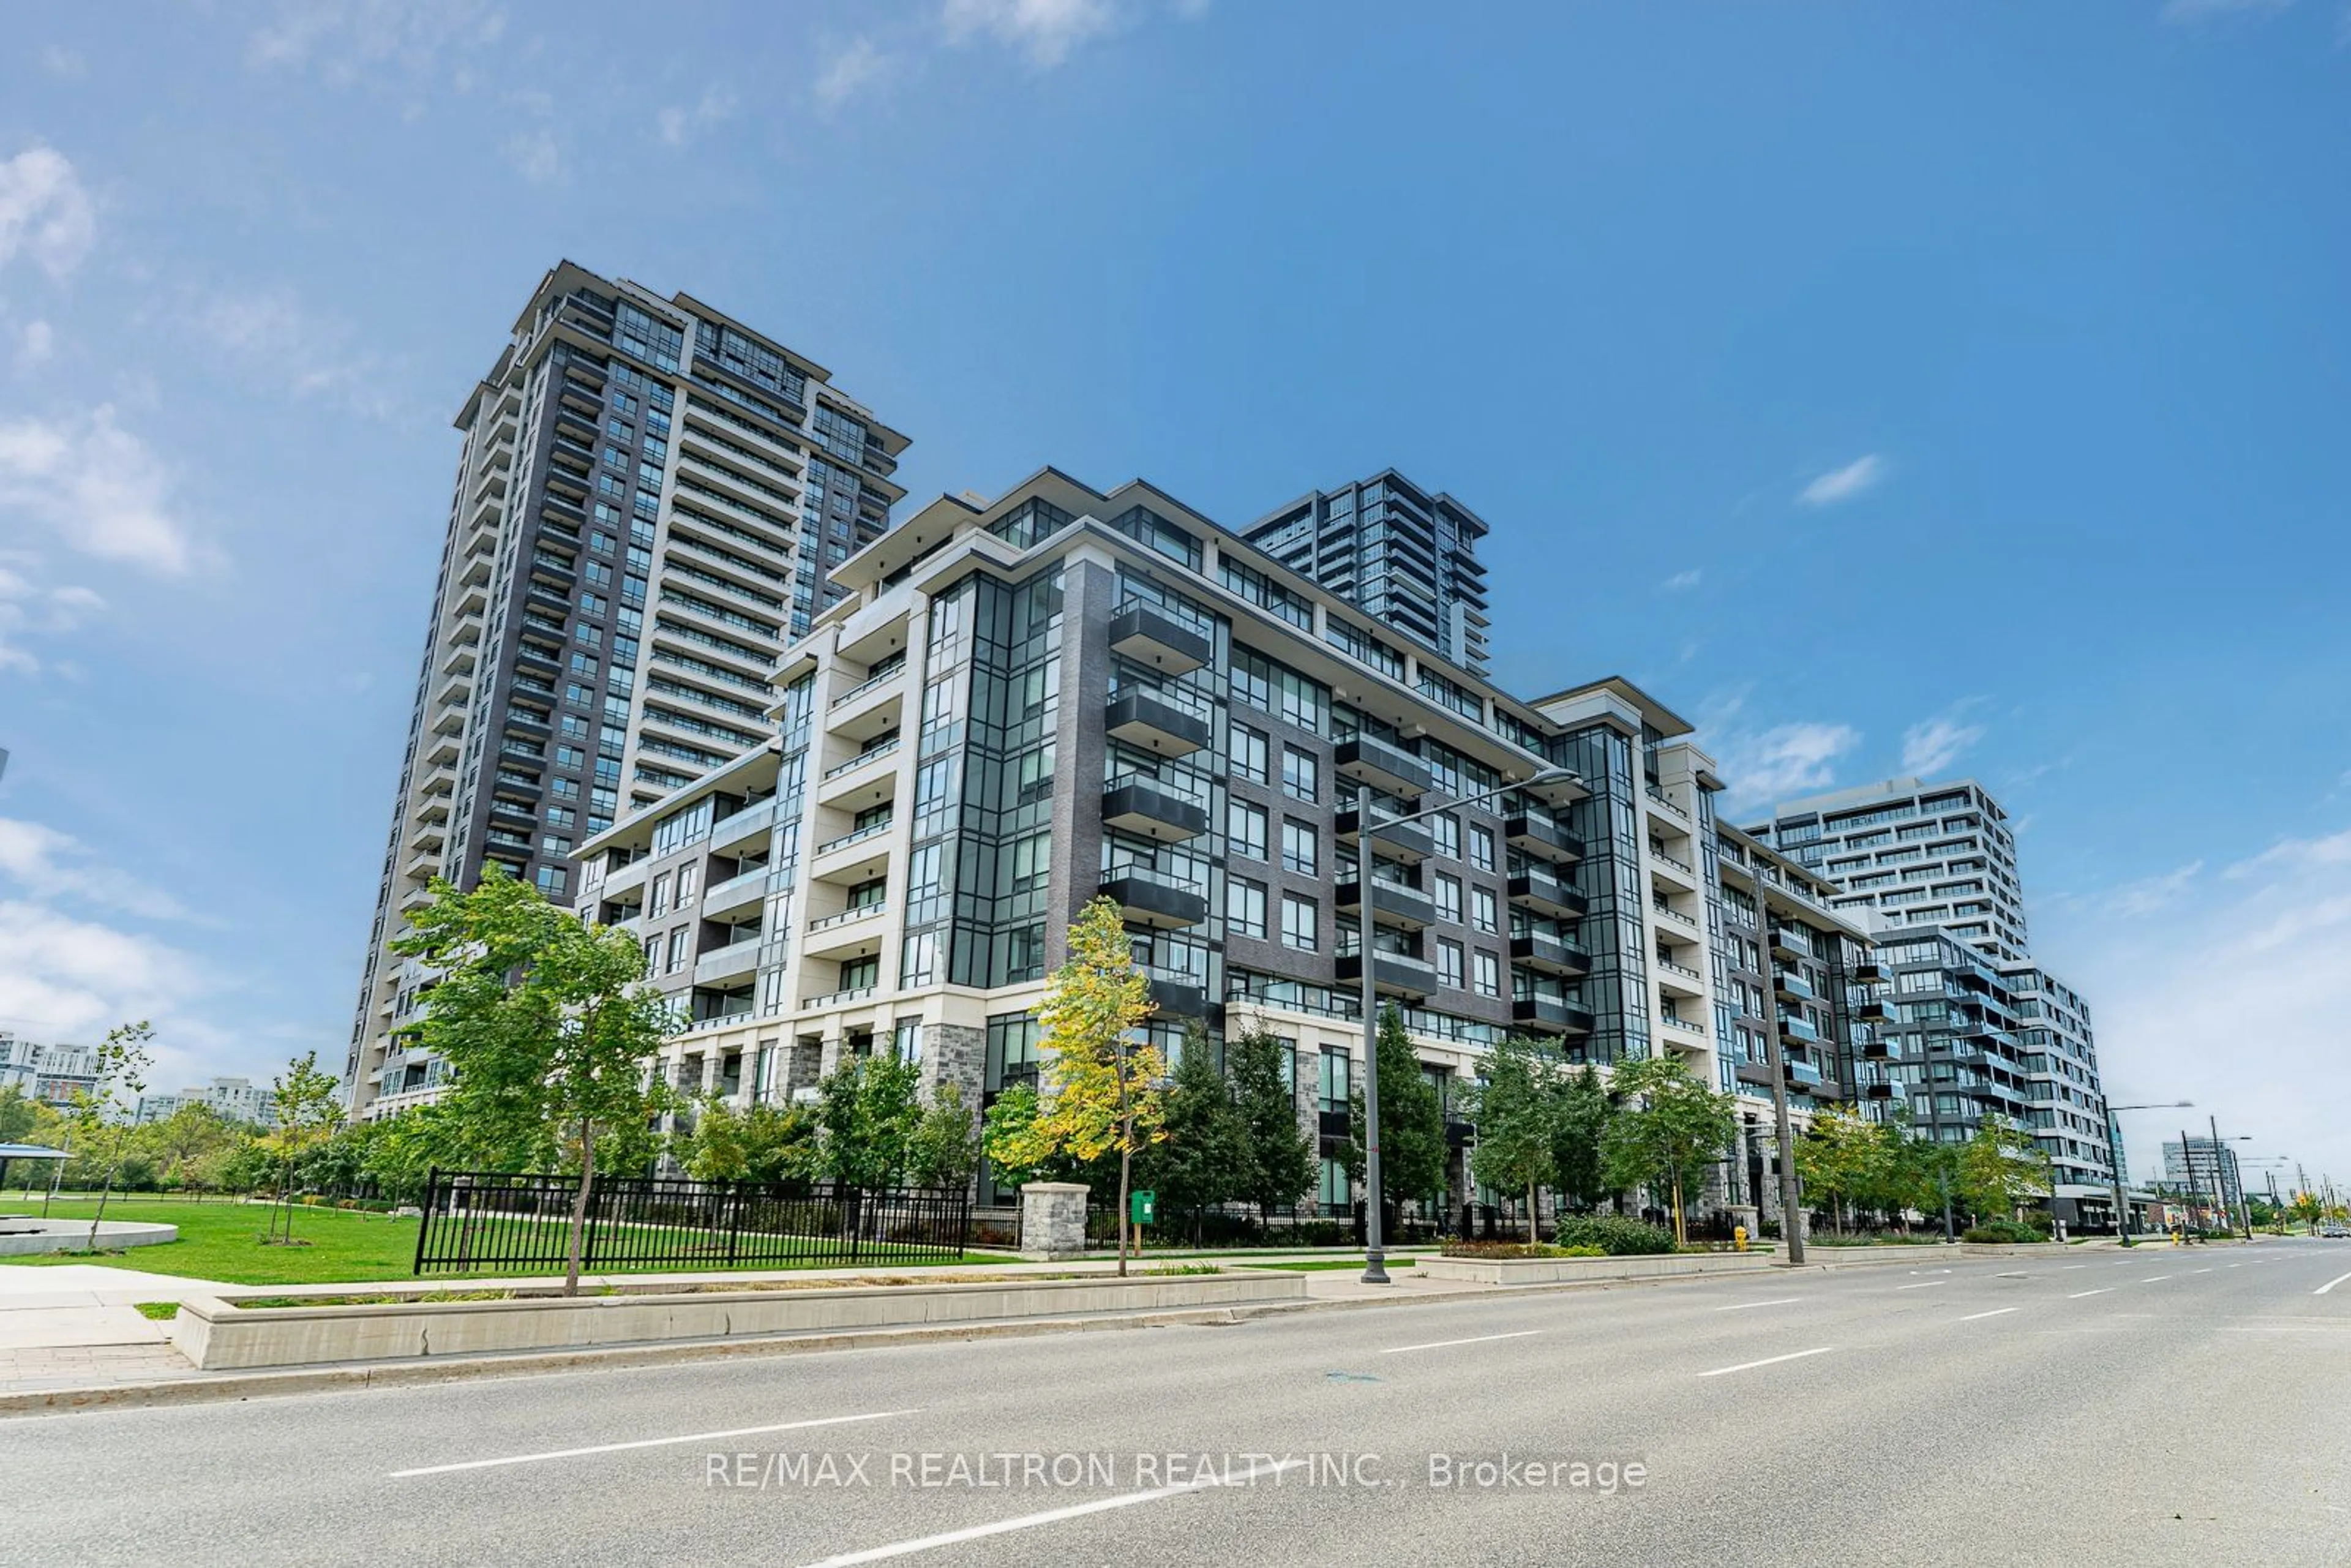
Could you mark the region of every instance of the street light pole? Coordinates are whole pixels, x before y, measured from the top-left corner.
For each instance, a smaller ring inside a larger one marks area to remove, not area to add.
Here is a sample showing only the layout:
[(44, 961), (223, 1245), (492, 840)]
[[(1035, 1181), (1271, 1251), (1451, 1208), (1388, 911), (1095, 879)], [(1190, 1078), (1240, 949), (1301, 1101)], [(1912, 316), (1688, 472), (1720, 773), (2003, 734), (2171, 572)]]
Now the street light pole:
[[(1371, 878), (1373, 828), (1370, 784), (1359, 783), (1357, 800), (1358, 954), (1361, 967), (1360, 998), (1364, 1014), (1366, 1218), (1366, 1266), (1361, 1279), (1366, 1284), (1392, 1284), (1384, 1269), (1382, 1178), (1377, 1093), (1377, 1017), (1375, 994), (1373, 894)], [(1554, 766), (1539, 770), (1531, 778), (1384, 820), (1381, 826), (1394, 827), (1539, 784), (1581, 778), (1571, 769)]]
[(1751, 850), (1745, 852), (1747, 868), (1755, 902), (1759, 955), (1766, 983), (1761, 1009), (1766, 1030), (1767, 1062), (1771, 1074), (1778, 1156), (1782, 1232), (1791, 1266), (1801, 1266), (1805, 1261), (1802, 1218), (1798, 1211), (1798, 1196), (1782, 1037), (1779, 1023), (1775, 964), (1770, 950), (1770, 916), (1760, 862)]
[(2110, 1134), (2110, 1158), (2116, 1210), (2117, 1239), (2126, 1241), (2132, 1233), (2127, 1197), (2122, 1178), (2124, 1162), (2119, 1124), (2116, 1114), (2124, 1111), (2159, 1108), (2192, 1108), (2192, 1102), (2182, 1101), (2174, 1103), (2154, 1103), (2107, 1106)]

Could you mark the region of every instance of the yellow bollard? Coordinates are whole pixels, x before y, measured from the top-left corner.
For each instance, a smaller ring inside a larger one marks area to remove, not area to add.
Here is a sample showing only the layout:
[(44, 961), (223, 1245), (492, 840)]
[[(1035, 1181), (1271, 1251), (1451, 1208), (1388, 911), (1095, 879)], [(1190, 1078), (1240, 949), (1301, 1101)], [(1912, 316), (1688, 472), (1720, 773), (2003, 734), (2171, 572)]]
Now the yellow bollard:
[(1748, 1249), (1748, 1231), (1742, 1223), (1734, 1228), (1734, 1250), (1743, 1252)]

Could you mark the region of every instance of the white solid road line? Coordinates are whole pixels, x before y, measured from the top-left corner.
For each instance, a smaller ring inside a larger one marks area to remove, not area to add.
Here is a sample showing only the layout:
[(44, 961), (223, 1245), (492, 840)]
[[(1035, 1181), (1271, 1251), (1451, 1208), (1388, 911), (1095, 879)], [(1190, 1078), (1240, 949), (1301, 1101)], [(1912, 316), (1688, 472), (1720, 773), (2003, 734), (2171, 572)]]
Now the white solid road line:
[(2080, 1265), (2072, 1265), (2061, 1266), (2061, 1271), (2064, 1271), (2084, 1269), (2089, 1266), (2085, 1264)]
[(2073, 1293), (2067, 1299), (2081, 1299), (2085, 1297), (2104, 1293), (2111, 1293), (2111, 1288), (2101, 1288), (2084, 1291)]
[(1788, 1304), (1800, 1301), (1805, 1298), (1780, 1298), (1769, 1300), (1738, 1302), (1718, 1307), (1712, 1310), (1719, 1312)]
[(2208, 1267), (2191, 1270), (2191, 1273), (2199, 1274), (2214, 1272), (2212, 1268)]
[(1929, 1288), (1950, 1282), (1947, 1281), (1938, 1280), (1932, 1281), (1920, 1281), (1917, 1283), (1896, 1287), (1903, 1291), (1920, 1288)]
[(1246, 1485), (1306, 1463), (1303, 1459), (1287, 1459), (1260, 1466), (1253, 1463), (1248, 1471), (1228, 1480), (1214, 1475), (1186, 1482), (1113, 1497), (826, 1558), (809, 1568), (842, 1568), (914, 1553), (1228, 1485)]
[(1539, 1329), (1437, 1342), (1433, 1342), (1383, 1349), (1379, 1354), (1395, 1354), (1525, 1337), (1543, 1332)]
[(589, 1447), (418, 1468), (391, 1472), (390, 1479), (402, 1479), (538, 1462), (612, 1452), (716, 1440), (716, 1439), (870, 1421), (918, 1413), (910, 1409), (843, 1416)]
[(1834, 1346), (1824, 1346), (1708, 1371), (1698, 1375), (1708, 1377), (1721, 1375), (1829, 1353)]
[(1957, 1320), (1961, 1322), (1977, 1321), (1980, 1319), (2014, 1312), (2021, 1310), (2015, 1307), (2008, 1307), (1968, 1315)]
[(2148, 1277), (2139, 1282), (2158, 1282), (2174, 1277), (2169, 1275)]
[(2322, 1296), (2329, 1293), (2337, 1286), (2351, 1281), (2351, 1273), (2347, 1273), (2329, 1281), (2316, 1290), (2314, 1294)]

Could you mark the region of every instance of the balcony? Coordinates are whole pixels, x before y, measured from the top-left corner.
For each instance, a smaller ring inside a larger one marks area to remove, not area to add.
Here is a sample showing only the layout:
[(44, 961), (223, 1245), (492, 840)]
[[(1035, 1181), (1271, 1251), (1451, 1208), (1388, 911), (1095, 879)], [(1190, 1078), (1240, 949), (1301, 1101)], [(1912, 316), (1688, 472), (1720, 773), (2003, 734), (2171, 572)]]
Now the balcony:
[(1872, 999), (1859, 1004), (1855, 1010), (1855, 1017), (1861, 1021), (1872, 1023), (1889, 1023), (1895, 1020), (1891, 1006), (1884, 999)]
[(1588, 900), (1578, 891), (1571, 887), (1551, 872), (1531, 866), (1509, 877), (1506, 893), (1512, 903), (1552, 916), (1580, 917), (1588, 911)]
[[(1417, 956), (1382, 950), (1375, 952), (1373, 974), (1374, 992), (1419, 1000), (1436, 988), (1436, 974), (1432, 965)], [(1359, 987), (1364, 974), (1360, 953), (1343, 954), (1335, 960), (1335, 978), (1341, 986)]]
[(1430, 789), (1434, 778), (1425, 763), (1395, 745), (1364, 733), (1337, 742), (1332, 764), (1340, 775), (1399, 797), (1416, 798)]
[(1162, 842), (1182, 842), (1199, 836), (1208, 830), (1208, 812), (1205, 802), (1168, 782), (1132, 774), (1111, 780), (1102, 796), (1102, 820), (1105, 827), (1113, 827)]
[(1186, 979), (1156, 974), (1148, 974), (1148, 983), (1150, 997), (1157, 1018), (1199, 1019), (1206, 1015), (1206, 993), (1204, 988)]
[[(1432, 898), (1417, 890), (1373, 876), (1369, 882), (1374, 922), (1416, 931), (1434, 922), (1437, 915)], [(1360, 878), (1337, 884), (1334, 894), (1335, 907), (1346, 911), (1361, 910), (1365, 883)]]
[(1185, 757), (1209, 746), (1214, 736), (1207, 718), (1147, 691), (1129, 690), (1110, 698), (1105, 725), (1110, 736), (1132, 747), (1168, 758)]
[(715, 823), (710, 842), (713, 852), (721, 853), (758, 837), (764, 837), (773, 825), (774, 802), (772, 798), (746, 807)]
[(705, 917), (716, 919), (757, 906), (766, 895), (768, 873), (767, 866), (761, 866), (708, 886), (703, 895), (701, 906)]
[[(1397, 823), (1383, 819), (1375, 808), (1373, 816), (1372, 835), (1376, 845), (1392, 858), (1407, 864), (1416, 864), (1436, 853), (1433, 835), (1420, 823)], [(1333, 833), (1340, 843), (1353, 843), (1360, 836), (1360, 811), (1351, 807), (1335, 814)]]
[(1102, 881), (1100, 892), (1118, 904), (1127, 923), (1156, 929), (1178, 929), (1201, 924), (1207, 913), (1207, 897), (1188, 886), (1151, 869), (1132, 865), (1114, 868)]
[(840, 990), (831, 993), (803, 998), (799, 1005), (802, 1010), (819, 1010), (848, 1006), (872, 999), (878, 992), (875, 986), (864, 986)]
[(1698, 1041), (1703, 1041), (1708, 1038), (1708, 1031), (1705, 1024), (1697, 1019), (1683, 1017), (1674, 1012), (1660, 1012), (1660, 1021), (1667, 1028), (1679, 1032)]
[(1214, 652), (1208, 633), (1189, 625), (1155, 605), (1139, 601), (1126, 605), (1113, 615), (1109, 626), (1109, 644), (1116, 653), (1171, 675), (1186, 674), (1207, 664)]
[(1783, 1038), (1812, 1045), (1820, 1043), (1822, 1038), (1818, 1030), (1807, 1020), (1783, 1013), (1780, 1019), (1780, 1028)]
[(1539, 997), (1516, 998), (1511, 1004), (1513, 1020), (1546, 1032), (1573, 1035), (1589, 1035), (1595, 1020), (1590, 1012), (1564, 1002)]
[(1556, 936), (1545, 934), (1529, 933), (1511, 936), (1510, 946), (1510, 955), (1513, 962), (1531, 969), (1568, 978), (1579, 978), (1590, 973), (1591, 963), (1587, 955)]
[[(858, 753), (844, 761), (826, 769), (820, 782), (829, 786), (875, 763), (896, 755), (901, 748), (901, 739), (894, 735), (888, 739)], [(820, 790), (820, 797), (832, 792)]]
[(698, 986), (723, 985), (750, 978), (756, 973), (758, 954), (762, 938), (755, 936), (698, 956), (694, 972), (694, 983)]
[(1519, 808), (1504, 818), (1505, 839), (1513, 846), (1545, 858), (1570, 863), (1583, 859), (1585, 852), (1583, 841), (1546, 815)]
[(887, 901), (878, 900), (808, 921), (802, 952), (805, 956), (834, 959), (870, 956), (878, 952), (883, 919), (888, 912)]
[(1819, 1000), (1819, 993), (1795, 971), (1777, 968), (1774, 975), (1774, 989), (1777, 996), (1785, 1001), (1811, 1002)]
[(1784, 960), (1809, 958), (1813, 956), (1809, 936), (1793, 926), (1778, 925), (1771, 932), (1770, 947), (1774, 956)]
[(1889, 977), (1886, 967), (1879, 960), (1873, 957), (1859, 960), (1853, 966), (1850, 977), (1857, 982), (1872, 983), (1882, 982)]

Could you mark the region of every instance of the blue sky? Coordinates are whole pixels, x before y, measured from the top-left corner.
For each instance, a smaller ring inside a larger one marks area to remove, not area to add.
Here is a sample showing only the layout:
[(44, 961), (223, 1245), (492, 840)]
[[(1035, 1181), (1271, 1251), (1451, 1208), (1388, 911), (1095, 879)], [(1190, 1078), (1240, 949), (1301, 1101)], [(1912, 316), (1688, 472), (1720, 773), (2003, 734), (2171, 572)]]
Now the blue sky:
[[(1301, 492), (1392, 463), (1489, 518), (1498, 675), (1521, 691), (1625, 673), (1699, 721), (1744, 802), (1917, 770), (1981, 777), (2017, 815), (2037, 948), (2091, 997), (2116, 1100), (2192, 1098), (2257, 1144), (2351, 1180), (2351, 802), (2343, 413), (2351, 386), (2351, 10), (2338, 0), (2133, 0), (2058, 6), (1245, 5), (1234, 0), (959, 0), (663, 10), (423, 0), (16, 7), (0, 70), (0, 1025), (85, 1039), (130, 1011), (163, 1025), (162, 1087), (205, 1071), (267, 1075), (300, 1048), (341, 1061), (457, 445), (448, 422), (544, 268), (561, 257), (718, 303), (808, 352), (914, 441), (901, 476), (916, 493), (999, 488), (1047, 461), (1102, 486), (1141, 474), (1231, 524)], [(2134, 1165), (2147, 1166), (2162, 1117), (2132, 1117)]]

